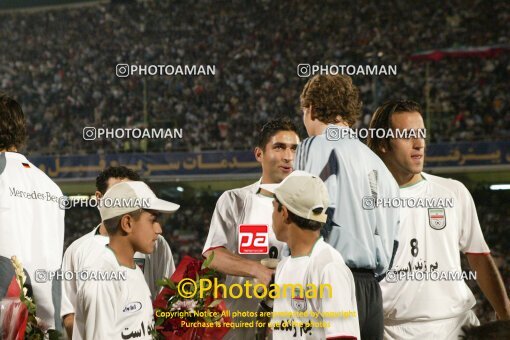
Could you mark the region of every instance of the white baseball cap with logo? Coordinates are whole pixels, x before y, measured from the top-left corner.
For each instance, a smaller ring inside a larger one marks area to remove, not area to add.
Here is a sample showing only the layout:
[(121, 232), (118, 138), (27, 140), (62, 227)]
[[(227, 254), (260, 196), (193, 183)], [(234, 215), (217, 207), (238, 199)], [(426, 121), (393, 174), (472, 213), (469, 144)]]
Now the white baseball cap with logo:
[(327, 189), (323, 181), (318, 177), (304, 171), (295, 170), (279, 184), (261, 184), (260, 187), (274, 194), (277, 200), (285, 206), (294, 214), (303, 218), (320, 222), (325, 223), (327, 219), (326, 210), (329, 205), (329, 197)]
[(179, 209), (179, 205), (165, 200), (159, 199), (146, 183), (139, 181), (127, 181), (115, 184), (104, 194), (99, 205), (99, 212), (103, 221), (135, 211), (139, 209), (154, 210), (163, 213), (169, 213), (174, 212)]

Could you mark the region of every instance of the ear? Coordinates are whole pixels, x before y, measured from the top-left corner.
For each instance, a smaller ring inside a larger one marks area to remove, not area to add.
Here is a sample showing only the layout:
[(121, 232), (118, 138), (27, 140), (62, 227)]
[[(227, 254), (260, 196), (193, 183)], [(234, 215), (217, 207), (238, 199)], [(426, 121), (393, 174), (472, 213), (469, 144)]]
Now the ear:
[(258, 147), (255, 147), (254, 154), (256, 159), (259, 163), (262, 162), (263, 152), (263, 151), (260, 147), (256, 146)]
[(125, 215), (123, 215), (120, 222), (120, 228), (124, 233), (129, 234), (131, 233), (133, 228), (132, 224), (133, 220), (133, 217), (127, 214)]
[(292, 222), (289, 219), (289, 215), (288, 211), (286, 207), (282, 205), (282, 209), (283, 219), (286, 224), (290, 224)]
[(318, 118), (316, 118), (316, 114), (313, 104), (310, 104), (309, 108), (310, 116), (311, 120), (314, 121), (314, 120)]
[(95, 191), (95, 196), (97, 201), (99, 201), (102, 197), (102, 196), (101, 192), (97, 191)]

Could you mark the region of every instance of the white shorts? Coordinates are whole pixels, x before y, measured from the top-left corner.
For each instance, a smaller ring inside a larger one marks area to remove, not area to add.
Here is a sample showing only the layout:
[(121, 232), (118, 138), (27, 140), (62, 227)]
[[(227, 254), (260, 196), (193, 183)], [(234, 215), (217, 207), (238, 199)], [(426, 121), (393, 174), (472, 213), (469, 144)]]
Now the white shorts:
[(384, 319), (384, 339), (393, 339), (397, 340), (406, 339), (414, 339), (453, 340), (459, 340), (459, 336), (464, 334), (461, 327), (468, 326), (477, 326), (481, 324), (472, 310), (469, 311), (456, 317), (442, 320), (424, 321), (404, 322)]

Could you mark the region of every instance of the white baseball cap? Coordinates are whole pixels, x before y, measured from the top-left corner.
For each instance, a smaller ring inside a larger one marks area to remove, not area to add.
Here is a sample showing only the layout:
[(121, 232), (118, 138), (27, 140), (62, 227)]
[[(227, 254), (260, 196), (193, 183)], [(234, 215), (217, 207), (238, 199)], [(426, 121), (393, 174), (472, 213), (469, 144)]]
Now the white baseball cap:
[(127, 181), (115, 184), (107, 191), (101, 199), (99, 206), (99, 211), (103, 221), (135, 211), (139, 209), (153, 210), (165, 213), (169, 213), (174, 212), (179, 209), (180, 205), (157, 198), (155, 194), (146, 183), (139, 181)]
[(303, 218), (320, 222), (325, 223), (327, 219), (326, 210), (329, 205), (329, 197), (327, 189), (324, 183), (319, 177), (303, 171), (295, 170), (279, 184), (261, 184), (260, 187), (274, 194), (277, 200), (285, 206), (294, 214)]

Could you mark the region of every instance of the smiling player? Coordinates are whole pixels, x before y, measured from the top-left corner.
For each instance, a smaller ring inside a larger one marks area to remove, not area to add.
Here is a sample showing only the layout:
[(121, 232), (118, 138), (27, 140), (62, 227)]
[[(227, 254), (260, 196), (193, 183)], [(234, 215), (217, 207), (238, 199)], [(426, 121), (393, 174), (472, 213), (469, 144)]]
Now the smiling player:
[[(423, 172), (425, 152), (425, 140), (421, 138), (397, 139), (369, 139), (367, 145), (380, 156), (399, 184), (401, 197), (410, 198), (452, 198), (454, 203), (453, 207), (401, 207), (400, 214), (401, 225), (398, 237), (400, 246), (394, 259), (394, 269), (396, 273), (420, 271), (421, 274), (434, 272), (438, 273), (461, 272), (460, 252), (466, 254), (472, 271), (476, 272), (477, 283), (495, 310), (499, 318), (508, 320), (510, 316), (510, 304), (502, 281), (483, 236), (472, 197), (464, 185), (458, 181), (431, 175)], [(385, 338), (392, 339), (410, 338), (415, 339), (457, 339), (462, 332), (460, 327), (480, 324), (471, 309), (475, 304), (475, 298), (463, 280), (394, 280), (395, 275), (381, 282), (385, 320)], [(411, 101), (397, 100), (388, 102), (377, 109), (373, 116), (370, 124), (370, 128), (395, 129), (425, 129), (419, 105)]]

